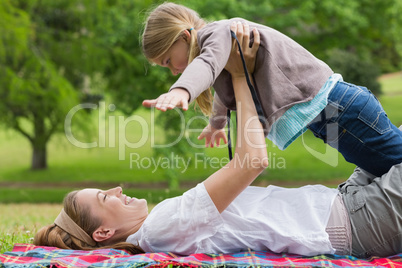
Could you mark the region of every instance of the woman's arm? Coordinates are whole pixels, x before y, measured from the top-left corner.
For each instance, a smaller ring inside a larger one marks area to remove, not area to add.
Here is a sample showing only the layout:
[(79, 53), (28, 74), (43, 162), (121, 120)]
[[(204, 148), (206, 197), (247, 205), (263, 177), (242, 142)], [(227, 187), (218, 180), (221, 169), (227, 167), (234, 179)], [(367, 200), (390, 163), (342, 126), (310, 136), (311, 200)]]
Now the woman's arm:
[[(224, 211), (229, 204), (268, 166), (268, 160), (266, 150), (266, 145), (263, 130), (261, 124), (258, 119), (258, 115), (244, 74), (241, 60), (237, 48), (234, 44), (228, 64), (225, 68), (231, 73), (236, 101), (238, 122), (236, 147), (234, 157), (231, 161), (204, 181), (204, 184), (211, 198), (219, 212)], [(253, 30), (254, 36), (254, 44), (250, 49), (249, 45), (249, 34), (248, 25), (244, 26), (240, 24), (234, 24), (230, 27), (237, 35), (246, 58), (248, 69), (253, 70), (255, 60), (255, 56), (260, 42), (258, 30)]]

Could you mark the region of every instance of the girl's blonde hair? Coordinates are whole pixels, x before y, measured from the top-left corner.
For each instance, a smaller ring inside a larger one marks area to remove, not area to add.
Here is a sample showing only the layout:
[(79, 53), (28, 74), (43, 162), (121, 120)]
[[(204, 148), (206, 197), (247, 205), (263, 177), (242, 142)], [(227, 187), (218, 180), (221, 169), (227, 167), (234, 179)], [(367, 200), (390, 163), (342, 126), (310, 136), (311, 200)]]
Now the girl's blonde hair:
[[(197, 42), (197, 31), (205, 25), (205, 21), (193, 10), (184, 6), (173, 3), (166, 2), (158, 6), (150, 12), (144, 26), (144, 30), (142, 36), (142, 49), (145, 56), (150, 62), (154, 62), (158, 58), (165, 54), (172, 45), (183, 36), (185, 30), (189, 30), (191, 38), (189, 48), (188, 63), (192, 62), (194, 58), (200, 54), (200, 49)], [(204, 114), (209, 115), (211, 114), (213, 96), (212, 98), (211, 89), (207, 89), (197, 97), (196, 101)]]
[[(69, 234), (55, 224), (51, 224), (40, 229), (35, 235), (33, 243), (38, 246), (50, 246), (64, 249), (85, 250), (92, 250), (102, 248), (107, 248), (122, 249), (132, 254), (145, 253), (140, 247), (127, 242), (117, 242), (113, 244), (105, 246), (96, 243), (96, 246), (91, 246)], [(86, 232), (91, 236), (94, 231), (101, 225), (101, 220), (91, 215), (89, 206), (79, 204), (76, 200), (77, 191), (70, 192), (65, 198), (63, 202), (65, 211), (70, 218)]]

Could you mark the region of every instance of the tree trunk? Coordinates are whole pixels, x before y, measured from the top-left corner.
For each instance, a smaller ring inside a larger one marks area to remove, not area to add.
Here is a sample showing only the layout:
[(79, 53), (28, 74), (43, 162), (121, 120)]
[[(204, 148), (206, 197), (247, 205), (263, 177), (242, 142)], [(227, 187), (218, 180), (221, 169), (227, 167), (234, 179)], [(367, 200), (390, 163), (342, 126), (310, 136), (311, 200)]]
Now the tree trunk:
[(34, 136), (31, 142), (33, 150), (32, 158), (32, 162), (31, 169), (36, 170), (47, 169), (47, 150), (46, 145), (48, 140), (47, 135), (44, 118), (43, 118), (40, 113), (35, 115), (34, 120)]
[(32, 170), (36, 170), (47, 169), (47, 155), (46, 144), (33, 144), (32, 164), (31, 167)]

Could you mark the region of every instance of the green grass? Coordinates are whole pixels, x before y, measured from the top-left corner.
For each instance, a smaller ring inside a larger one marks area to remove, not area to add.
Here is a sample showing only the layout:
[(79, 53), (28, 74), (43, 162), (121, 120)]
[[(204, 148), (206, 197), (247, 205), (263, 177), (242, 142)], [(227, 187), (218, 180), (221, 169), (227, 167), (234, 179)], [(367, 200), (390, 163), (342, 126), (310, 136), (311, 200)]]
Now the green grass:
[(14, 244), (17, 243), (32, 243), (34, 235), (40, 228), (53, 222), (53, 221), (60, 211), (62, 206), (59, 204), (45, 204), (37, 205), (24, 203), (26, 204), (0, 204), (1, 221), (0, 224), (0, 253), (4, 253), (6, 251), (11, 251)]
[(402, 123), (402, 114), (401, 110), (402, 98), (402, 72), (394, 74), (386, 75), (379, 79), (380, 83), (381, 83), (384, 94), (379, 98), (384, 108), (392, 122), (394, 124), (399, 127)]
[(397, 72), (399, 73), (386, 74), (379, 78), (379, 80), (382, 86), (383, 92), (387, 95), (401, 95), (402, 93), (402, 72)]

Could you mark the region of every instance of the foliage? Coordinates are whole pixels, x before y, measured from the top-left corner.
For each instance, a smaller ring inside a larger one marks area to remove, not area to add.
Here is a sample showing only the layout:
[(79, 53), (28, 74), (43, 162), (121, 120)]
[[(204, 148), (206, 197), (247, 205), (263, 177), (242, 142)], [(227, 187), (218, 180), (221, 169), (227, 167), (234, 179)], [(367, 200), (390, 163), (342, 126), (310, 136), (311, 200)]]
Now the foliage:
[(180, 162), (184, 161), (188, 164), (192, 164), (194, 161), (194, 155), (198, 152), (199, 154), (203, 152), (203, 147), (204, 141), (200, 142), (196, 139), (206, 125), (209, 119), (202, 115), (201, 115), (199, 111), (195, 110), (193, 106), (190, 106), (189, 110), (183, 113), (180, 109), (177, 108), (167, 113), (160, 113), (157, 121), (163, 122), (163, 126), (165, 139), (165, 146), (154, 148), (154, 154), (155, 158), (160, 157), (165, 157), (168, 161), (167, 167), (165, 170), (165, 176), (168, 181), (170, 189), (175, 190), (179, 188), (179, 168), (181, 164)]
[(107, 80), (107, 92), (117, 104), (117, 108), (122, 111), (127, 115), (131, 114), (140, 107), (144, 99), (155, 97), (167, 90), (172, 79), (168, 74), (166, 70), (162, 70), (158, 68), (150, 68), (150, 65), (142, 54), (140, 44), (140, 35), (144, 18), (144, 12), (154, 1), (125, 0), (103, 1), (104, 8), (98, 15), (100, 23), (96, 24), (95, 31), (98, 44), (108, 52), (101, 55), (105, 63), (102, 73)]
[(74, 56), (80, 52), (73, 44), (74, 35), (73, 28), (74, 14), (70, 14), (71, 8), (59, 1), (18, 1), (12, 2), (7, 0), (0, 3), (0, 15), (2, 28), (5, 32), (1, 39), (0, 48), (0, 83), (0, 94), (2, 101), (0, 105), (0, 122), (16, 130), (30, 141), (33, 150), (32, 169), (40, 169), (47, 168), (47, 159), (46, 146), (52, 135), (56, 132), (62, 131), (63, 124), (66, 114), (74, 105), (78, 104), (79, 93), (75, 88), (80, 83), (78, 77), (84, 75), (74, 68), (74, 62), (68, 52), (72, 49)]
[(373, 1), (369, 0), (350, 1), (346, 0), (335, 1), (327, 0), (313, 0), (299, 1), (295, 0), (271, 1), (255, 0), (251, 1), (239, 0), (226, 0), (216, 1), (210, 0), (202, 1), (188, 0), (180, 2), (193, 8), (199, 12), (201, 16), (211, 20), (215, 20), (236, 17), (240, 17), (272, 27), (289, 36), (298, 42), (319, 58), (325, 61), (329, 58), (326, 51), (336, 49), (345, 50), (355, 54), (362, 60), (367, 61), (372, 58), (372, 62), (380, 67), (381, 72), (395, 71), (401, 69), (402, 43), (402, 19), (400, 15), (402, 11), (402, 2), (398, 0)]
[(335, 49), (329, 52), (329, 57), (328, 62), (332, 67), (335, 72), (341, 73), (345, 81), (353, 81), (354, 84), (364, 86), (371, 90), (375, 95), (379, 96), (381, 92), (380, 84), (377, 79), (380, 73), (379, 68), (373, 63), (361, 60), (358, 56), (352, 53)]

